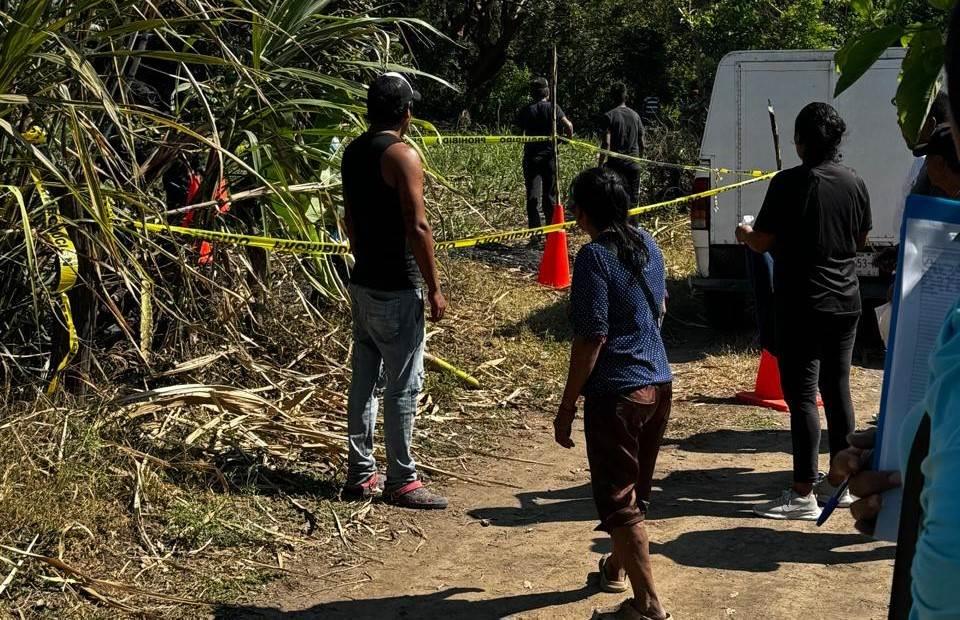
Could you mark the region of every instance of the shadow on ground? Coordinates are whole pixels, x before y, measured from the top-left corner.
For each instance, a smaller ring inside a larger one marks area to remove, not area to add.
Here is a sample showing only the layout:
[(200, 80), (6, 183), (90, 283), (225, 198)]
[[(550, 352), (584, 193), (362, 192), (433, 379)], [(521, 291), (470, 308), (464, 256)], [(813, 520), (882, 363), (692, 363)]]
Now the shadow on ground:
[(492, 526), (503, 527), (525, 527), (533, 524), (596, 520), (596, 512), (589, 483), (575, 486), (563, 489), (534, 491), (517, 493), (516, 497), (520, 505), (503, 507), (479, 508), (468, 511), (468, 515), (476, 519), (488, 521)]
[[(663, 336), (671, 363), (683, 363), (705, 359), (710, 354), (725, 354), (731, 351), (746, 351), (755, 348), (755, 338), (751, 331), (716, 332), (701, 322), (695, 300), (691, 302), (686, 282), (668, 281), (668, 288), (671, 292), (671, 304), (662, 329)], [(498, 329), (495, 334), (500, 337), (516, 337), (526, 328), (539, 337), (568, 342), (573, 337), (568, 314), (569, 303), (567, 297), (562, 297), (553, 303), (532, 313), (526, 318)], [(673, 304), (677, 298), (683, 302)]]
[(563, 342), (572, 340), (572, 331), (568, 315), (568, 301), (564, 298), (529, 314), (525, 319), (502, 327), (496, 330), (496, 336), (510, 338), (519, 336), (525, 328), (540, 338)]
[[(651, 543), (651, 553), (663, 555), (678, 564), (691, 567), (752, 572), (774, 572), (784, 563), (799, 563), (815, 565), (849, 565), (857, 563), (894, 559), (896, 545), (879, 545), (868, 537), (856, 534), (819, 532), (811, 523), (811, 531), (787, 531), (762, 527), (741, 527), (717, 530), (685, 532), (672, 541), (661, 543)], [(605, 544), (604, 539), (598, 539), (597, 546)]]
[[(716, 517), (756, 519), (751, 510), (753, 504), (773, 499), (784, 489), (789, 480), (788, 472), (758, 472), (748, 468), (731, 467), (703, 470), (682, 470), (670, 472), (665, 478), (654, 480), (649, 519), (661, 520), (689, 517)], [(497, 527), (528, 527), (534, 524), (581, 521), (595, 521), (597, 516), (589, 482), (564, 489), (521, 492), (516, 495), (519, 506), (490, 507), (473, 509), (467, 513), (475, 519), (484, 520)]]
[(303, 610), (286, 612), (271, 608), (227, 605), (216, 608), (212, 617), (219, 620), (237, 619), (300, 620), (353, 620), (374, 619), (381, 620), (425, 618), (468, 620), (487, 620), (507, 617), (532, 611), (538, 611), (583, 600), (597, 593), (595, 588), (585, 586), (575, 590), (537, 593), (482, 600), (468, 600), (460, 596), (485, 592), (479, 588), (451, 588), (434, 593), (384, 598), (341, 601), (317, 605)]
[(156, 453), (160, 457), (175, 465), (168, 470), (171, 480), (188, 485), (196, 484), (200, 475), (211, 491), (229, 494), (255, 488), (257, 493), (264, 496), (289, 496), (298, 498), (334, 500), (339, 497), (341, 486), (332, 474), (326, 475), (310, 467), (315, 464), (305, 460), (289, 466), (269, 467), (257, 462), (247, 453), (237, 450), (228, 451), (214, 459), (210, 466), (200, 469), (194, 467), (195, 462), (189, 462), (190, 467), (180, 466), (186, 464), (182, 450), (169, 450)]
[(674, 445), (679, 449), (687, 452), (717, 454), (730, 454), (791, 453), (791, 436), (789, 430), (736, 430), (722, 429), (699, 433), (678, 439), (664, 439), (663, 446)]
[[(870, 538), (852, 533), (823, 533), (809, 523), (809, 531), (786, 531), (778, 528), (779, 524), (756, 517), (751, 510), (752, 504), (774, 498), (783, 488), (789, 476), (786, 472), (758, 472), (745, 468), (720, 468), (708, 470), (692, 470), (672, 472), (666, 478), (656, 481), (649, 514), (649, 519), (660, 521), (684, 517), (709, 517), (743, 519), (743, 526), (713, 530), (685, 532), (672, 541), (651, 544), (651, 551), (669, 558), (679, 564), (692, 567), (753, 572), (774, 572), (783, 563), (834, 565), (893, 559), (895, 546), (879, 546)], [(518, 493), (517, 498), (521, 506), (482, 508), (469, 511), (471, 517), (489, 521), (491, 527), (527, 527), (541, 523), (582, 521), (589, 524), (597, 519), (589, 484), (582, 484), (565, 489)], [(610, 551), (609, 538), (599, 537), (594, 540), (593, 551), (603, 554)]]
[[(513, 244), (491, 243), (485, 244), (461, 251), (460, 255), (485, 264), (501, 268), (514, 269), (536, 276), (542, 259), (544, 242), (541, 238), (533, 247), (527, 242), (521, 241)], [(572, 265), (574, 256), (571, 251), (570, 260), (572, 273)]]

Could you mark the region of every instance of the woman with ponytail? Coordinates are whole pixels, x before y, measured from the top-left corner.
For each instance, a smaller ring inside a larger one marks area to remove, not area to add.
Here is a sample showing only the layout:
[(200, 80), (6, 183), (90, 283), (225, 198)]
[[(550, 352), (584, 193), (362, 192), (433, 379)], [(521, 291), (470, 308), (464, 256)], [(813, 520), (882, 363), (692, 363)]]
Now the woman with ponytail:
[[(861, 302), (855, 260), (858, 249), (863, 248), (872, 225), (869, 196), (865, 184), (854, 171), (840, 164), (839, 148), (847, 126), (830, 104), (816, 102), (803, 107), (795, 122), (795, 144), (802, 164), (774, 176), (754, 226), (742, 225), (736, 231), (737, 239), (757, 253), (771, 252), (774, 259), (775, 340), (783, 393), (790, 412), (793, 460), (792, 485), (774, 500), (755, 505), (754, 513), (767, 518), (817, 521), (821, 513), (817, 499), (827, 502), (836, 490), (826, 481), (819, 481), (820, 416), (817, 405), (818, 387), (824, 404), (831, 457), (850, 447), (847, 438), (856, 425), (850, 390), (850, 372)], [(849, 506), (854, 500), (847, 490), (840, 498), (840, 506)]]
[(630, 199), (620, 176), (610, 169), (594, 168), (578, 174), (571, 187), (569, 202), (578, 224), (592, 240), (580, 249), (575, 262), (570, 302), (570, 314), (574, 335), (568, 379), (554, 424), (556, 441), (563, 447), (572, 448), (571, 428), (580, 395), (584, 396), (584, 432), (593, 493), (601, 522), (597, 529), (609, 533), (613, 541), (613, 554), (603, 556), (599, 561), (600, 589), (609, 592), (625, 592), (631, 584), (635, 597), (612, 610), (598, 610), (594, 617), (657, 620), (671, 617), (664, 610), (655, 591), (649, 552), (649, 540), (644, 524), (658, 450), (669, 416), (672, 397), (672, 376), (659, 328), (665, 309), (665, 271), (662, 253), (649, 233), (628, 224)]

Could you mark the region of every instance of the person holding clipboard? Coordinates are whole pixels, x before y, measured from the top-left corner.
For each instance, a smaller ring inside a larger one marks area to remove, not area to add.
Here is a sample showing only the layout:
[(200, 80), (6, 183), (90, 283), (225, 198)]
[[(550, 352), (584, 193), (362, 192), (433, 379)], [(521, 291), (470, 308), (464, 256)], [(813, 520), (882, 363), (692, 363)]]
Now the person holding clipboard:
[[(925, 389), (916, 405), (905, 411), (891, 405), (894, 390), (913, 379), (905, 372), (897, 372), (896, 359), (889, 361), (884, 388), (884, 403), (878, 431), (850, 436), (852, 447), (834, 457), (830, 473), (832, 482), (847, 480), (850, 491), (861, 498), (850, 507), (858, 530), (882, 538), (898, 541), (889, 615), (890, 620), (914, 620), (960, 618), (960, 401), (960, 295), (955, 294), (960, 276), (956, 231), (960, 229), (960, 131), (960, 96), (951, 101), (953, 150), (944, 147), (944, 132), (932, 137), (926, 151), (931, 182), (937, 184), (952, 200), (912, 197), (908, 205), (901, 246), (908, 245), (912, 256), (901, 249), (897, 303), (918, 306), (926, 314), (912, 323), (939, 322), (942, 311), (935, 318), (923, 303), (924, 285), (953, 297), (929, 356)], [(952, 12), (946, 46), (946, 66), (949, 92), (960, 93), (960, 6)], [(929, 230), (939, 228), (945, 232), (928, 253), (922, 243), (911, 239), (920, 229), (910, 220), (923, 220)], [(911, 279), (907, 257), (926, 270), (948, 266), (926, 283), (927, 273)], [(912, 327), (909, 320), (894, 326), (890, 358), (898, 356), (897, 339)], [(923, 345), (914, 339), (905, 339), (901, 351), (912, 352)], [(896, 318), (910, 318), (910, 308), (895, 308)], [(906, 296), (906, 280), (921, 295)], [(880, 463), (879, 472), (872, 467), (874, 459)], [(876, 460), (871, 453), (875, 447), (880, 452)]]

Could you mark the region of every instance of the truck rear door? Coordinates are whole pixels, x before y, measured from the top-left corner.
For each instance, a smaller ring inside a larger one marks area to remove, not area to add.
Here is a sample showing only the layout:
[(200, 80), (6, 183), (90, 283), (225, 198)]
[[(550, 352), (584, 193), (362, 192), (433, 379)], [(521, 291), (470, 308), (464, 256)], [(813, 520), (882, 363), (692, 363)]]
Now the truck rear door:
[[(739, 62), (737, 73), (739, 98), (737, 120), (738, 124), (737, 167), (741, 169), (776, 170), (776, 158), (768, 111), (768, 99), (773, 103), (780, 131), (780, 146), (785, 169), (800, 164), (794, 145), (793, 122), (800, 110), (810, 102), (830, 100), (832, 67), (829, 60), (795, 60), (797, 61)], [(763, 200), (768, 184), (760, 182), (736, 192), (734, 210), (723, 230), (717, 230), (711, 242), (721, 244), (735, 244), (734, 230), (743, 215), (756, 215)]]

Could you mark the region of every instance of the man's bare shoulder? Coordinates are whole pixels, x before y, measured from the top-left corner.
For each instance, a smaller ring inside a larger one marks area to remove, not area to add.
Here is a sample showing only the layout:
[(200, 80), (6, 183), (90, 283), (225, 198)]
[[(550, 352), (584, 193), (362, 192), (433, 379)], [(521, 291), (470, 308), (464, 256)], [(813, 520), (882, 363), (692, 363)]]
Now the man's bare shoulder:
[(398, 142), (389, 146), (384, 152), (384, 156), (392, 160), (397, 163), (407, 163), (411, 161), (419, 162), (420, 158), (415, 149), (405, 142)]
[(405, 172), (409, 172), (415, 170), (422, 170), (422, 165), (419, 155), (416, 150), (406, 143), (398, 142), (387, 148), (383, 156), (383, 164), (388, 168), (396, 171)]

